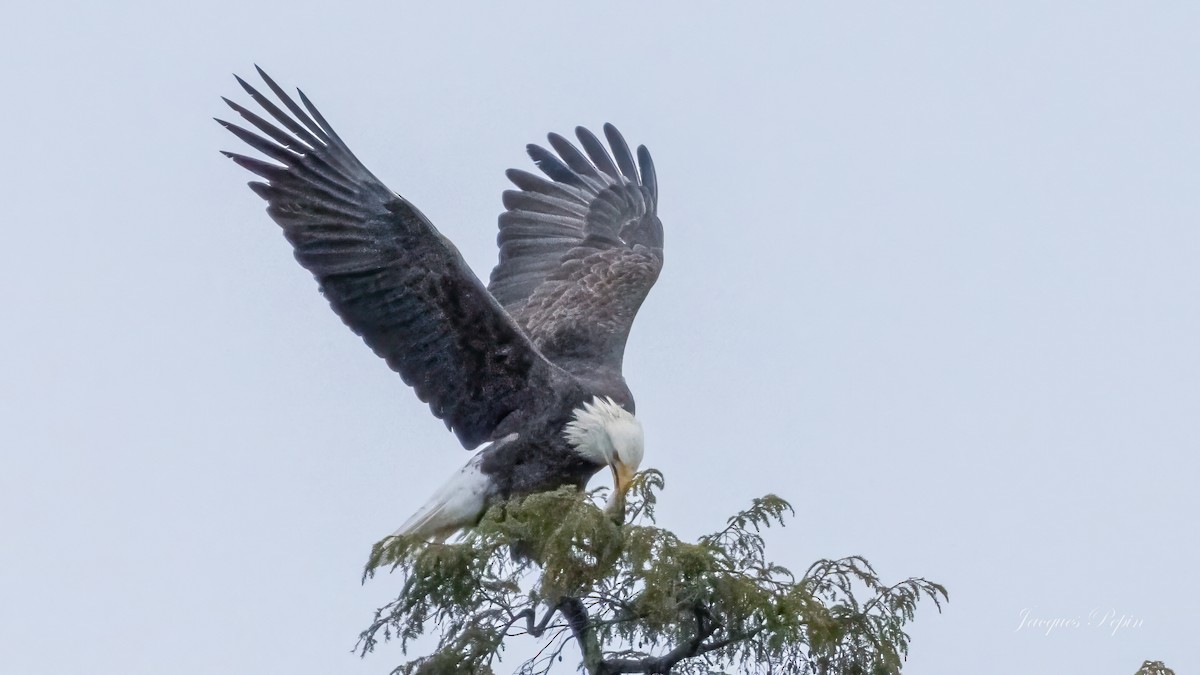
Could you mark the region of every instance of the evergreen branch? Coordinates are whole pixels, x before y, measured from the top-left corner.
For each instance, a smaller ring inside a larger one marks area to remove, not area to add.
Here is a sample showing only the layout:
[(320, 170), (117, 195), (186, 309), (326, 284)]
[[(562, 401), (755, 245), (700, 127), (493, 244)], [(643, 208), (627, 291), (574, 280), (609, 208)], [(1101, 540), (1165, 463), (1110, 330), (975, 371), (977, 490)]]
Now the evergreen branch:
[(513, 615), (510, 620), (504, 627), (501, 633), (506, 635), (510, 629), (523, 618), (527, 621), (526, 633), (536, 638), (541, 637), (552, 619), (559, 611), (561, 604), (548, 609), (542, 619), (535, 624), (534, 620), (536, 616), (535, 608), (529, 607)]
[(663, 656), (638, 659), (624, 659), (602, 660), (600, 667), (596, 672), (597, 675), (615, 675), (623, 673), (668, 674), (674, 666), (683, 660), (703, 653), (704, 641), (717, 630), (717, 625), (706, 625), (702, 608), (697, 606), (692, 609), (695, 626), (694, 636), (689, 640), (679, 645)]
[(398, 539), (385, 541), (372, 550), (371, 570), (388, 565), (403, 578), (400, 596), (380, 609), (360, 636), (358, 651), (364, 655), (380, 641), (398, 640), (404, 650), (426, 632), (437, 635), (436, 652), (398, 666), (397, 675), (489, 673), (506, 640), (523, 634), (548, 642), (518, 669), (522, 675), (547, 675), (569, 641), (576, 644), (582, 657), (581, 670), (589, 675), (677, 673), (692, 675), (723, 666), (748, 674), (813, 675), (898, 674), (909, 645), (906, 629), (921, 598), (930, 598), (939, 609), (946, 589), (918, 577), (885, 585), (865, 558), (817, 561), (801, 577), (766, 559), (764, 531), (781, 522), (791, 506), (770, 494), (728, 520), (723, 530), (690, 543), (655, 525), (635, 523), (639, 519), (653, 523), (654, 493), (664, 482), (655, 472), (630, 489), (624, 526), (618, 525), (586, 495), (569, 488), (498, 504), (487, 512), (476, 527), (457, 540), (435, 545)]

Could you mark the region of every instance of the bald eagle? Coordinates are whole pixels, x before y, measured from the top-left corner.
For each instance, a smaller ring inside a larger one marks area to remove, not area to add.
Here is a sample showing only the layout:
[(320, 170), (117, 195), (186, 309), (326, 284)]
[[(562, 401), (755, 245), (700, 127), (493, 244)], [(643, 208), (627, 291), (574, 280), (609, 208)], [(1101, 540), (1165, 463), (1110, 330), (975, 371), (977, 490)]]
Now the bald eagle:
[(623, 353), (634, 316), (662, 270), (663, 232), (657, 213), (658, 192), (654, 165), (644, 145), (634, 153), (611, 123), (602, 128), (608, 147), (583, 126), (575, 129), (580, 146), (553, 132), (547, 137), (553, 152), (532, 143), (526, 151), (545, 177), (513, 168), (506, 173), (517, 189), (503, 192), (498, 237), (499, 257), (486, 288), (455, 248), (412, 203), (386, 187), (357, 159), (301, 90), (300, 105), (261, 69), (257, 71), (279, 103), (234, 76), (265, 117), (229, 99), (223, 100), (259, 133), (222, 120), (217, 121), (269, 161), (230, 152), (222, 153), (260, 178), (248, 186), (267, 203), (267, 210), (340, 318), (411, 387), (467, 449), (483, 448), (395, 533), (421, 539), (440, 540), (475, 523), (494, 501), (572, 485), (582, 489), (594, 474), (608, 467), (615, 485), (607, 508), (617, 512), (643, 457), (643, 431), (622, 372)]

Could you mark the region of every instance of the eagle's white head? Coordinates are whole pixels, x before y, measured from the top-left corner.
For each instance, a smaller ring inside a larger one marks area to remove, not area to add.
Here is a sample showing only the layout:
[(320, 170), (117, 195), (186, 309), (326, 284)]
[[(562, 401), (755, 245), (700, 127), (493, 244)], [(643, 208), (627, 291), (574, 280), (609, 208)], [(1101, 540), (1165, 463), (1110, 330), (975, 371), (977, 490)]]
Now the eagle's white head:
[(643, 459), (644, 443), (643, 429), (637, 418), (610, 398), (597, 398), (575, 409), (573, 418), (564, 429), (564, 434), (573, 449), (581, 455), (597, 464), (608, 465), (612, 470), (614, 478), (614, 491), (606, 507), (611, 511), (623, 509), (624, 496)]

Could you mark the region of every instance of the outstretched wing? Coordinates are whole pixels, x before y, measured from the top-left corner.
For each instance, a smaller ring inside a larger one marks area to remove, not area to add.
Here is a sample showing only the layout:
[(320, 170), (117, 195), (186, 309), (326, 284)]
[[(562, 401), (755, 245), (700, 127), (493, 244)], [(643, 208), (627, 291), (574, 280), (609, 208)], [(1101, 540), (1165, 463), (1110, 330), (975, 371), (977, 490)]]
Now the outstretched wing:
[(663, 229), (656, 212), (658, 196), (654, 165), (645, 146), (638, 147), (636, 163), (622, 135), (609, 123), (603, 127), (612, 155), (594, 134), (581, 126), (575, 130), (584, 152), (560, 135), (549, 134), (549, 142), (557, 155), (539, 146), (528, 145), (529, 154), (547, 178), (511, 168), (506, 174), (520, 190), (505, 191), (502, 198), (507, 211), (499, 217), (499, 262), (492, 272), (489, 290), (520, 323), (543, 355), (572, 373), (619, 376), (625, 344), (636, 313), (658, 276), (662, 265)]
[(228, 104), (263, 135), (217, 120), (237, 137), (276, 163), (226, 152), (236, 163), (266, 180), (248, 185), (268, 203), (267, 212), (282, 228), (300, 264), (314, 274), (324, 295), (340, 318), (395, 370), (470, 449), (487, 440), (509, 415), (527, 405), (563, 372), (545, 359), (471, 271), (458, 252), (411, 203), (383, 186), (356, 158), (301, 91), (301, 107), (260, 69), (259, 74), (291, 115), (238, 77), (238, 82), (275, 123), (225, 98)]

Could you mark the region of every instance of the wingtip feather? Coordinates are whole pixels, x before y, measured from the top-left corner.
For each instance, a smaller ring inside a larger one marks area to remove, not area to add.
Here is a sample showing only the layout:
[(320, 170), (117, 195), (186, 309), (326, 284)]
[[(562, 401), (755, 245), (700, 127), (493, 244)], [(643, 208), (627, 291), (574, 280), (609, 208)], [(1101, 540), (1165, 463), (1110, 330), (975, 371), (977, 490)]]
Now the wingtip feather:
[(656, 173), (654, 165), (648, 148), (644, 145), (639, 145), (637, 149), (637, 156), (643, 185), (648, 189), (655, 202), (657, 202), (658, 192)]
[(259, 92), (244, 79), (235, 73), (234, 75), (235, 79), (245, 92), (246, 91), (250, 96), (255, 97), (259, 96)]

